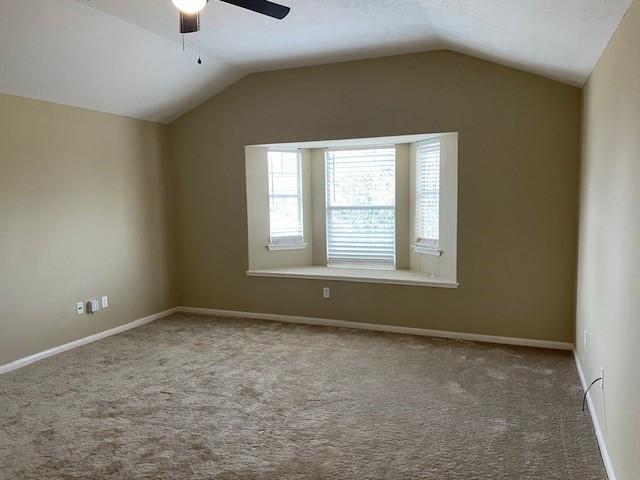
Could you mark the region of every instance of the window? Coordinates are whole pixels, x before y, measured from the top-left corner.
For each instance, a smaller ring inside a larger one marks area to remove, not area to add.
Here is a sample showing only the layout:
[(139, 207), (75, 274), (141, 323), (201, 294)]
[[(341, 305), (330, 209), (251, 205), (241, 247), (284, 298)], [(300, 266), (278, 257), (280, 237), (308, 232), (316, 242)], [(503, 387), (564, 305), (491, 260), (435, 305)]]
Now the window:
[(418, 143), (416, 155), (416, 183), (415, 222), (416, 246), (434, 249), (439, 248), (440, 198), (440, 139), (434, 139)]
[(329, 266), (353, 266), (395, 269), (395, 146), (354, 149), (331, 149), (327, 151), (325, 159), (326, 173), (326, 219), (327, 241), (327, 262)]
[(270, 243), (274, 245), (289, 245), (300, 244), (304, 243), (301, 174), (301, 162), (300, 153), (296, 150), (269, 150), (268, 155), (269, 208)]

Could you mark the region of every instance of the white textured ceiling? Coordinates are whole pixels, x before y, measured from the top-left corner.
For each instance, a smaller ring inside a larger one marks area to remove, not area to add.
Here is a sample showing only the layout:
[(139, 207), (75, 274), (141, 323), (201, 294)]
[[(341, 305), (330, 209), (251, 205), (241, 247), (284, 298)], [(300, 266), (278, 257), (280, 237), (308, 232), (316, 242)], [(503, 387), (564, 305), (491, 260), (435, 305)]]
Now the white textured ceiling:
[[(160, 122), (170, 121), (248, 73), (281, 68), (444, 48), (470, 54), (576, 85), (583, 85), (632, 0), (279, 0), (293, 9), (282, 22), (213, 0), (202, 13), (202, 33), (187, 36), (187, 51), (183, 53), (177, 28), (177, 14), (170, 0), (0, 0), (0, 92), (45, 100)], [(196, 64), (198, 44), (202, 50), (203, 65)]]

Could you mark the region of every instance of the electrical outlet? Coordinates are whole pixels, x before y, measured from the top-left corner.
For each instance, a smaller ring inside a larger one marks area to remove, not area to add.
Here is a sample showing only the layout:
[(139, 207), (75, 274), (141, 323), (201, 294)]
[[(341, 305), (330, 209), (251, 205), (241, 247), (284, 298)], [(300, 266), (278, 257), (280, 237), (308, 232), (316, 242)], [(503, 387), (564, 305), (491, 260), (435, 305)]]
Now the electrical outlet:
[(324, 288), (323, 289), (323, 298), (327, 299), (330, 298), (330, 288), (326, 287)]
[(605, 371), (604, 367), (601, 367), (600, 371), (600, 375), (601, 379), (602, 379), (600, 383), (601, 385), (601, 389), (604, 390), (605, 386)]
[(108, 296), (103, 296), (101, 299), (101, 305), (103, 309), (109, 307), (108, 298)]
[(586, 329), (584, 330), (583, 339), (583, 344), (585, 347), (587, 346), (588, 334)]
[(76, 310), (78, 315), (84, 314), (85, 311), (84, 306), (84, 302), (78, 302), (76, 305)]

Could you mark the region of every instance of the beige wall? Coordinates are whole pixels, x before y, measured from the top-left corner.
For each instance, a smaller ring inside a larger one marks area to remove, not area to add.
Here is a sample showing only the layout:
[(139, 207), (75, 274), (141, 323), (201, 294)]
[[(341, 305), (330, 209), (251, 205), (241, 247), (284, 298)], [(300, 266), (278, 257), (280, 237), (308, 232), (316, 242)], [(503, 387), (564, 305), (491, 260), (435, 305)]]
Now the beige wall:
[[(605, 367), (605, 389), (595, 388), (592, 395), (616, 475), (618, 480), (635, 480), (640, 478), (640, 360), (640, 87), (640, 3), (636, 0), (599, 61), (586, 87), (584, 97), (583, 152), (577, 318), (577, 350), (588, 381), (599, 377), (601, 367)], [(586, 329), (588, 333), (586, 346), (582, 337)]]
[[(0, 95), (0, 365), (10, 361), (176, 306), (171, 267), (170, 211), (167, 207), (167, 187), (164, 169), (168, 151), (168, 127), (89, 111), (16, 97)], [(75, 314), (75, 302), (108, 294), (112, 307), (92, 316)]]
[[(179, 233), (179, 269), (180, 303), (191, 306), (312, 316), (498, 335), (569, 341), (574, 337), (578, 178), (581, 90), (471, 57), (442, 51), (250, 75), (182, 117), (171, 126), (177, 184), (177, 226)], [(457, 290), (293, 279), (249, 278), (244, 274), (248, 267), (244, 145), (454, 131), (459, 132), (458, 279), (462, 285)], [(321, 287), (332, 286), (332, 299), (323, 300)]]
[(409, 254), (411, 220), (410, 199), (410, 181), (411, 159), (410, 154), (411, 148), (410, 144), (395, 144), (396, 156), (396, 169), (395, 208), (395, 227), (396, 233), (395, 237), (396, 269), (410, 269)]
[(310, 149), (311, 163), (311, 185), (312, 221), (313, 225), (321, 226), (324, 225), (325, 229), (319, 228), (313, 228), (312, 247), (312, 265), (323, 266), (327, 265), (326, 221), (326, 192), (325, 183), (326, 179), (325, 162), (325, 149)]

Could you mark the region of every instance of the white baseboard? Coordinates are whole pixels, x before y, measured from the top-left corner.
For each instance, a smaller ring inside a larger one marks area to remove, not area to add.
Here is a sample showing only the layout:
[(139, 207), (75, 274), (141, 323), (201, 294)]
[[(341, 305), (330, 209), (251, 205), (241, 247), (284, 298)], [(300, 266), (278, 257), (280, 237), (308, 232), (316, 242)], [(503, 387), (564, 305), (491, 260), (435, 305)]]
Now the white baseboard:
[(567, 342), (549, 341), (532, 339), (496, 336), (416, 328), (388, 325), (366, 323), (309, 317), (235, 311), (181, 306), (177, 310), (181, 312), (213, 316), (237, 318), (246, 318), (294, 323), (360, 329), (405, 334), (462, 340), (542, 348), (573, 351), (573, 344)]
[[(594, 428), (601, 455), (609, 480), (616, 480), (616, 477), (611, 459), (609, 455), (605, 440), (596, 411), (595, 405), (593, 402), (590, 393), (587, 397), (587, 402), (588, 408)], [(579, 358), (575, 349), (573, 351), (575, 362), (581, 383), (584, 391), (589, 387)]]
[(14, 361), (4, 365), (0, 365), (0, 374), (9, 372), (43, 359), (143, 325), (177, 312), (192, 313), (211, 316), (238, 318), (248, 318), (284, 322), (358, 329), (433, 337), (482, 342), (564, 350), (573, 350), (572, 343), (486, 335), (465, 333), (387, 325), (345, 321), (310, 317), (284, 315), (189, 307), (182, 306), (169, 309), (96, 334), (73, 341)]
[(4, 365), (0, 365), (0, 374), (6, 373), (17, 369), (54, 355), (73, 349), (116, 334), (144, 325), (177, 312), (179, 308), (173, 308), (148, 316), (114, 328), (55, 347), (14, 361)]

